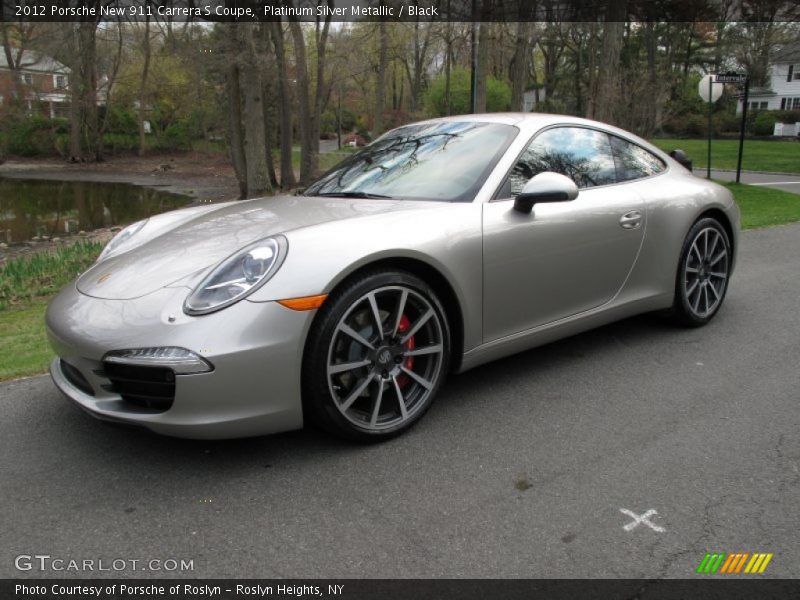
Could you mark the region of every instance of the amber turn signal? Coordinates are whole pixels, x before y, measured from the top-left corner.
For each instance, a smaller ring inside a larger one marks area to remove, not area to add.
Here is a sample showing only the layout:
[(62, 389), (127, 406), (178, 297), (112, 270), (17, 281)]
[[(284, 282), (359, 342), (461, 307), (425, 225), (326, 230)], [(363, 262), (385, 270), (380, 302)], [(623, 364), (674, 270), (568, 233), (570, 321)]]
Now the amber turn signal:
[(297, 311), (304, 311), (317, 309), (322, 305), (327, 297), (327, 293), (322, 295), (310, 296), (290, 299), (278, 300), (278, 303), (287, 308)]

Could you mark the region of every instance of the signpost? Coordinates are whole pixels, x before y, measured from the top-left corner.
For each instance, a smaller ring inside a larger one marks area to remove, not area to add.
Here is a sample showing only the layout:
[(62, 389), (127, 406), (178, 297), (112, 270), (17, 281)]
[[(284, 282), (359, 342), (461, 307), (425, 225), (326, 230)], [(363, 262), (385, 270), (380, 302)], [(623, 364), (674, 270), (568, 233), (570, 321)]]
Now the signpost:
[(742, 120), (741, 122), (737, 165), (736, 182), (740, 182), (743, 151), (749, 91), (749, 76), (744, 74), (729, 72), (724, 74), (706, 75), (700, 81), (698, 91), (702, 99), (709, 103), (708, 124), (707, 178), (711, 178), (711, 152), (712, 130), (712, 113), (713, 103), (717, 101), (721, 95), (724, 84), (733, 84), (744, 85)]
[(724, 86), (720, 83), (714, 83), (714, 75), (708, 74), (700, 80), (698, 91), (702, 99), (708, 102), (708, 135), (707, 158), (707, 179), (711, 179), (711, 153), (712, 131), (712, 122), (713, 104), (720, 98)]
[(725, 74), (718, 74), (716, 77), (716, 82), (721, 83), (731, 83), (744, 85), (743, 104), (739, 143), (736, 178), (736, 183), (740, 183), (741, 168), (742, 166), (743, 146), (745, 131), (749, 92), (749, 79), (748, 75), (729, 72)]

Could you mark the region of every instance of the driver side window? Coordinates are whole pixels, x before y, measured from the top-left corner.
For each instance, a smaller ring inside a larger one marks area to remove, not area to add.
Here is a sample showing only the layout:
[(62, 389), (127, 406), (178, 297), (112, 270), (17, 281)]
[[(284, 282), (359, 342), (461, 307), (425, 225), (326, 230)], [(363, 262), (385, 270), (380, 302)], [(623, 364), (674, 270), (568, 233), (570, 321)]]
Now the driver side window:
[(578, 127), (558, 127), (546, 130), (535, 137), (511, 171), (501, 193), (506, 197), (516, 197), (530, 178), (542, 172), (549, 171), (559, 173), (571, 178), (580, 189), (616, 183), (615, 165), (608, 135), (599, 131)]

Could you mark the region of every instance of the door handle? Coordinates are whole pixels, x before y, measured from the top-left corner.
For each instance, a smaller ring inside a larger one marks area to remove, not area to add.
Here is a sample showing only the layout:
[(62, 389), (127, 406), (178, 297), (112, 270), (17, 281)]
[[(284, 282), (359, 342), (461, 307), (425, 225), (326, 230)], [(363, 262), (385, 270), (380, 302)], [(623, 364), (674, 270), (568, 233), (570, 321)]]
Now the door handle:
[(619, 222), (621, 227), (625, 229), (638, 229), (641, 225), (642, 220), (642, 216), (641, 212), (637, 210), (633, 210), (622, 215)]

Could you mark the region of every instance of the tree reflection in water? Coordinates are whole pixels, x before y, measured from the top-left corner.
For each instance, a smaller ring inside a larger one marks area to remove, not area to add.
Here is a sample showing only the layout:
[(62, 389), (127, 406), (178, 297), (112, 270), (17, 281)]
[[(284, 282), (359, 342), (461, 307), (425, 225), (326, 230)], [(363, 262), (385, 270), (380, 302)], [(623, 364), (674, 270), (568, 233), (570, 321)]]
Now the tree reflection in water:
[(187, 205), (191, 199), (186, 196), (128, 184), (115, 183), (76, 182), (0, 178), (0, 241), (11, 243), (23, 242), (38, 236), (64, 236), (105, 227), (120, 226), (163, 212)]

